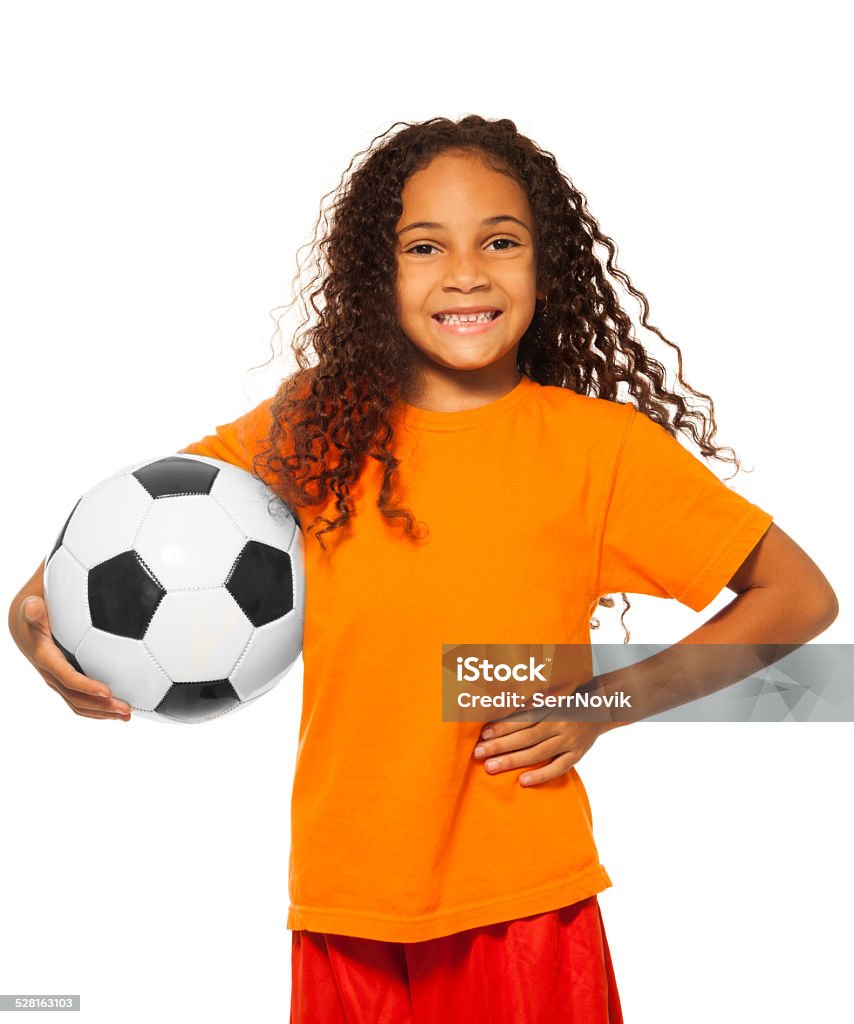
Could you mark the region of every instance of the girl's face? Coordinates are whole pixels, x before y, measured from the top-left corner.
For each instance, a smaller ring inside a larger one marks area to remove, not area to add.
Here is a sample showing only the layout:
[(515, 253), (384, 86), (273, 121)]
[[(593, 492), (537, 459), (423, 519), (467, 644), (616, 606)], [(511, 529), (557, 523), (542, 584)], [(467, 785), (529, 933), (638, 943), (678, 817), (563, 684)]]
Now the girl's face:
[[(398, 315), (403, 330), (420, 354), (425, 387), (479, 383), (493, 386), (506, 376), (510, 388), (519, 380), (515, 354), (520, 340), (534, 316), (536, 299), (545, 297), (536, 287), (536, 258), (533, 217), (525, 191), (510, 177), (489, 169), (477, 154), (440, 153), (429, 166), (409, 176), (402, 191), (403, 210), (397, 225), (397, 285)], [(435, 316), (445, 310), (500, 310), (494, 321), (466, 326), (443, 325)]]

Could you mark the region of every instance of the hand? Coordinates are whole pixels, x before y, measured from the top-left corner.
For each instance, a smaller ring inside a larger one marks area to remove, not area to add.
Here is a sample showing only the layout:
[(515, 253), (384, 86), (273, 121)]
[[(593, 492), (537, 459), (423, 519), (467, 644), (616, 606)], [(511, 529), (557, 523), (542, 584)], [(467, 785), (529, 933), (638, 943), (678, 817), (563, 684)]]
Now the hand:
[[(476, 758), (485, 760), (485, 769), (493, 774), (549, 760), (549, 764), (520, 776), (520, 783), (526, 786), (535, 785), (551, 780), (569, 772), (602, 733), (613, 727), (617, 723), (589, 721), (553, 721), (546, 718), (537, 722), (514, 721), (511, 717), (485, 723), (473, 753)], [(494, 768), (490, 767), (493, 761), (498, 761)]]
[(124, 701), (114, 700), (109, 687), (76, 671), (52, 639), (45, 602), (40, 597), (30, 596), (20, 601), (12, 632), (17, 645), (48, 685), (61, 696), (76, 714), (92, 718), (119, 718), (124, 721), (130, 721), (130, 708)]

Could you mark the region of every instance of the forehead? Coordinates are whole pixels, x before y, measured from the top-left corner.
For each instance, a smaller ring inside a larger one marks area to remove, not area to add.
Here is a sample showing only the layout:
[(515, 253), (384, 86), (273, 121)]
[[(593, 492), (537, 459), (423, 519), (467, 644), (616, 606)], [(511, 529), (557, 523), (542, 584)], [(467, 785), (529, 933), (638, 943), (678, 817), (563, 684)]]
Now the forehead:
[(492, 170), (478, 153), (445, 152), (436, 156), (428, 166), (410, 175), (405, 182), (401, 194), (403, 206), (401, 218), (411, 219), (415, 216), (450, 224), (455, 221), (476, 220), (497, 212), (513, 213), (521, 217), (530, 217), (530, 209), (526, 193), (518, 183), (506, 174)]

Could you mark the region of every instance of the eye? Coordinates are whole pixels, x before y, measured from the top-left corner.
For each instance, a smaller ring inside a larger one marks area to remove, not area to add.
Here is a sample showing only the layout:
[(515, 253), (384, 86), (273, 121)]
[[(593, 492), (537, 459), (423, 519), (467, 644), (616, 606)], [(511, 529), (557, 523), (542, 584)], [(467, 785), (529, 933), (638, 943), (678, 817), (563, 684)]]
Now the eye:
[[(412, 253), (418, 255), (430, 255), (426, 253), (418, 253), (417, 250), (425, 249), (435, 249), (436, 247), (429, 243), (420, 243), (404, 251), (407, 253)], [(487, 244), (491, 246), (499, 242), (507, 242), (512, 247), (518, 247), (520, 244), (508, 238), (498, 238)], [(503, 248), (496, 251), (510, 251), (509, 248)]]
[[(489, 243), (489, 245), (493, 245), (499, 242), (507, 242), (513, 247), (518, 247), (519, 243), (515, 242), (515, 241), (508, 238), (498, 238)], [(502, 249), (501, 251), (510, 251), (507, 249)]]

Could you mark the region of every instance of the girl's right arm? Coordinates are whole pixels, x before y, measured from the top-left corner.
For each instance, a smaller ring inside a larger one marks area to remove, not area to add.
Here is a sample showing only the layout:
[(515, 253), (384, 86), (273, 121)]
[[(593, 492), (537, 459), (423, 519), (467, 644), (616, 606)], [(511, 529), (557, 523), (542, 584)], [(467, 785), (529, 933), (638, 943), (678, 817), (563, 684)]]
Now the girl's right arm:
[(92, 718), (119, 718), (125, 721), (130, 719), (130, 707), (124, 702), (113, 698), (110, 690), (104, 683), (91, 679), (75, 670), (52, 639), (44, 596), (44, 563), (41, 563), (31, 578), (21, 589), (13, 600), (9, 610), (9, 630), (17, 646), (47, 684), (61, 696), (76, 714)]

